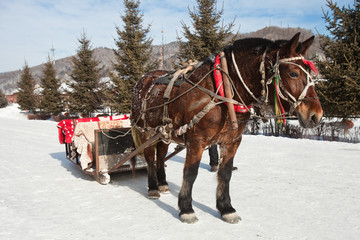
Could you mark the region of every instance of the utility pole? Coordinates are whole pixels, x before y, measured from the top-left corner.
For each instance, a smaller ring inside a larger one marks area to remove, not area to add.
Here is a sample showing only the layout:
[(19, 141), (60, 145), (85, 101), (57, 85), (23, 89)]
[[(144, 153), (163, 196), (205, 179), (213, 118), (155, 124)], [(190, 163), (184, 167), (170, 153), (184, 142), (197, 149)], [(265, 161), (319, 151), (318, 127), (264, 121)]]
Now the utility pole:
[(165, 56), (164, 49), (164, 30), (161, 31), (162, 35), (162, 44), (160, 50), (160, 69), (163, 69), (161, 70), (165, 69), (164, 60), (164, 54)]
[(51, 60), (54, 66), (55, 66), (55, 49), (53, 45), (52, 46), (50, 50), (52, 53), (52, 59)]

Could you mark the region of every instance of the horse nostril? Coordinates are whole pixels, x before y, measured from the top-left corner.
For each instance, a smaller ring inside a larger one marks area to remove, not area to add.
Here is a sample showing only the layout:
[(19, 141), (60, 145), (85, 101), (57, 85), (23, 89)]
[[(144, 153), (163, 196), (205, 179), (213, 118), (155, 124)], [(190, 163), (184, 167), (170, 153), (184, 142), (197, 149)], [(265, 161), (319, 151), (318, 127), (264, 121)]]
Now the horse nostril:
[(319, 120), (317, 116), (315, 115), (317, 114), (313, 114), (311, 117), (311, 122), (315, 124), (316, 126), (319, 122)]

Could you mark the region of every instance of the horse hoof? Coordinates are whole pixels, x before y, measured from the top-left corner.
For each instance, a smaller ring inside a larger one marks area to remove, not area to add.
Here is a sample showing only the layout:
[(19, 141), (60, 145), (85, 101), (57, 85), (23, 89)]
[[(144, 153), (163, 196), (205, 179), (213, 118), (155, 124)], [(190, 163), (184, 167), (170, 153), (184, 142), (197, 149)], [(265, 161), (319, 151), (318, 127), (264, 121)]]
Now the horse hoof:
[(160, 193), (166, 194), (171, 192), (168, 186), (169, 185), (161, 185), (163, 186), (159, 186), (159, 189)]
[(193, 224), (197, 222), (198, 220), (198, 219), (195, 214), (196, 213), (189, 213), (187, 214), (181, 214), (180, 216), (180, 220), (184, 223)]
[(159, 190), (149, 190), (148, 193), (148, 198), (151, 199), (158, 199), (160, 198), (160, 194)]
[(222, 215), (222, 219), (223, 218), (225, 222), (232, 223), (230, 224), (238, 223), (241, 219), (237, 213), (235, 212), (231, 213)]

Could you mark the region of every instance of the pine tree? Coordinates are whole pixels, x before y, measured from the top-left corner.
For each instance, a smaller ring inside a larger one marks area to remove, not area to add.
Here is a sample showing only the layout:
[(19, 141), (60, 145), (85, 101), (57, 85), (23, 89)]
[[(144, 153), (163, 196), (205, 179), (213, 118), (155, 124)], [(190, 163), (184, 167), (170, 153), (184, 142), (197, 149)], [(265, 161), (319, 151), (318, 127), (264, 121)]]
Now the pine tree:
[(321, 47), (324, 52), (326, 59), (323, 61), (318, 60), (317, 62), (320, 72), (326, 80), (317, 84), (318, 94), (323, 107), (325, 116), (334, 117), (344, 117), (359, 116), (360, 112), (360, 21), (360, 0), (355, 0), (353, 6), (345, 6), (341, 8), (331, 0), (327, 0), (327, 7), (331, 10), (331, 14), (324, 12), (324, 18), (327, 24), (327, 29), (331, 36), (321, 36)]
[(25, 64), (20, 77), (20, 81), (18, 83), (18, 94), (17, 101), (21, 110), (24, 110), (35, 111), (37, 106), (37, 97), (34, 92), (35, 90), (35, 81), (27, 64), (26, 62)]
[(44, 67), (43, 71), (43, 75), (40, 79), (40, 85), (42, 88), (41, 95), (42, 95), (39, 103), (39, 107), (44, 113), (49, 114), (58, 115), (63, 110), (63, 106), (61, 97), (61, 93), (59, 92), (60, 84), (60, 80), (56, 76), (56, 71), (53, 63), (49, 57), (47, 62)]
[(2, 90), (0, 88), (0, 108), (3, 108), (7, 106), (8, 104), (7, 98), (6, 97)]
[(146, 36), (150, 30), (150, 24), (148, 27), (144, 28), (142, 24), (143, 20), (143, 15), (139, 10), (140, 1), (130, 0), (124, 0), (125, 14), (121, 16), (124, 25), (121, 28), (117, 26), (116, 29), (118, 37), (115, 41), (117, 48), (114, 52), (115, 53), (117, 62), (113, 65), (117, 73), (109, 74), (114, 85), (111, 94), (111, 106), (116, 112), (121, 113), (130, 112), (131, 106), (132, 89), (135, 84), (141, 77), (145, 73), (156, 68), (159, 62), (151, 59), (152, 51), (152, 39)]
[(72, 58), (73, 68), (72, 72), (71, 77), (73, 81), (69, 82), (70, 91), (68, 91), (69, 97), (69, 111), (74, 112), (81, 113), (83, 116), (88, 117), (96, 110), (99, 109), (102, 102), (102, 94), (99, 82), (100, 78), (99, 73), (99, 67), (98, 69), (99, 62), (93, 59), (93, 50), (91, 49), (90, 40), (87, 39), (85, 32), (83, 32), (81, 37), (78, 41), (80, 45), (77, 51), (77, 55)]
[(195, 60), (200, 60), (210, 56), (210, 55), (219, 51), (228, 43), (235, 40), (237, 33), (228, 41), (231, 35), (231, 30), (234, 26), (234, 21), (226, 25), (220, 25), (221, 17), (223, 14), (223, 8), (219, 11), (217, 11), (217, 0), (196, 0), (198, 6), (192, 11), (188, 9), (194, 31), (191, 31), (191, 28), (182, 21), (183, 34), (187, 41), (183, 43), (178, 35), (178, 40), (180, 44), (178, 55), (181, 61), (186, 61), (190, 59)]

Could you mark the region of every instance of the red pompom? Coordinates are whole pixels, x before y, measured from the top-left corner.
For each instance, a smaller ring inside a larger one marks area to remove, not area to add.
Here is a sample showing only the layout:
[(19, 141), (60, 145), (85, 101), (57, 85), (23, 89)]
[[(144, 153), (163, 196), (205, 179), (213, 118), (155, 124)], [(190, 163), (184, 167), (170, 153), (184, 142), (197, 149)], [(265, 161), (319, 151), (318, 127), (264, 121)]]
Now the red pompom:
[(310, 67), (311, 71), (315, 73), (316, 75), (318, 74), (318, 70), (315, 66), (313, 62), (303, 59), (304, 64)]

